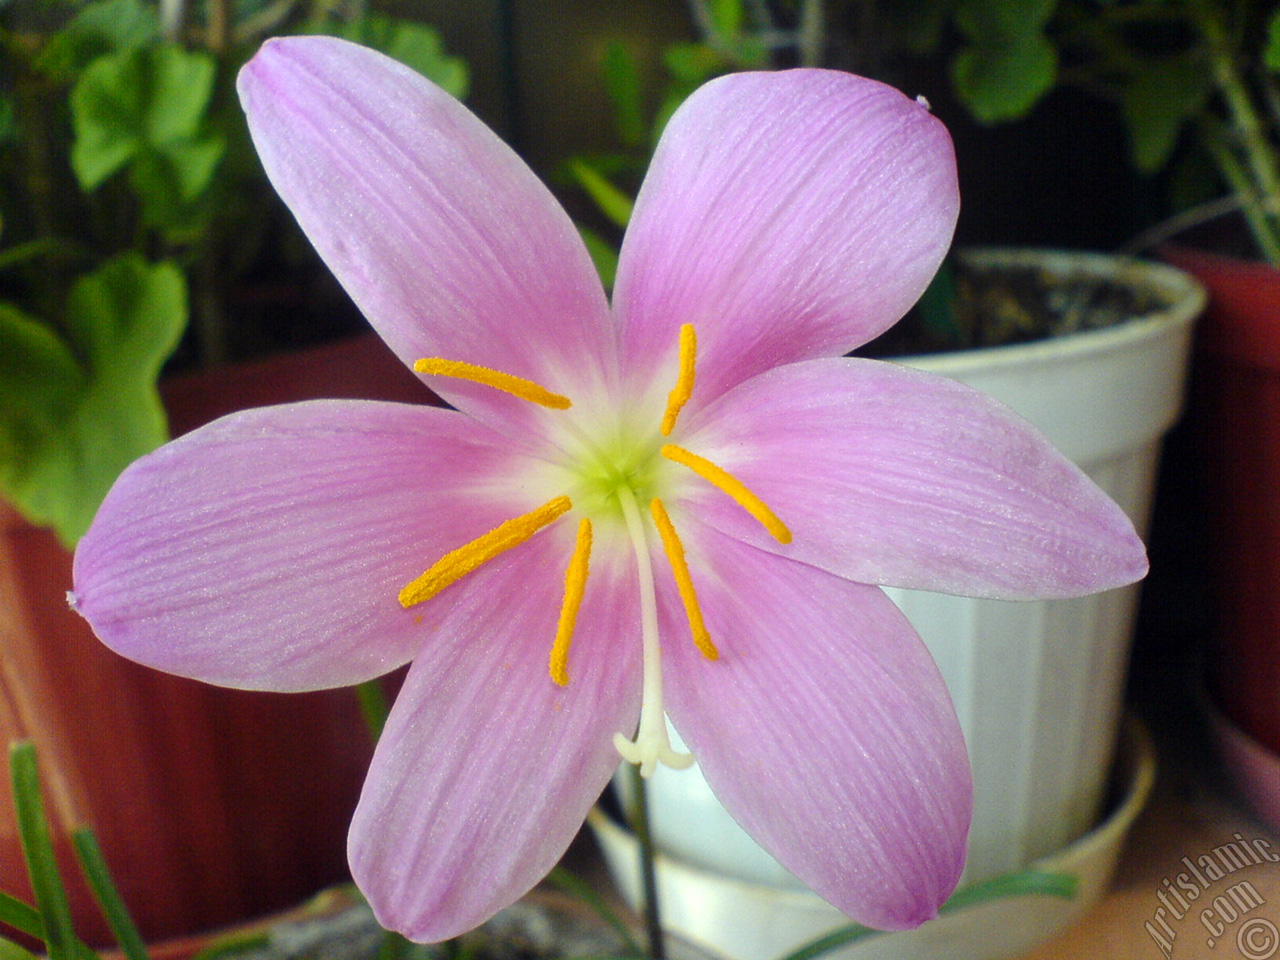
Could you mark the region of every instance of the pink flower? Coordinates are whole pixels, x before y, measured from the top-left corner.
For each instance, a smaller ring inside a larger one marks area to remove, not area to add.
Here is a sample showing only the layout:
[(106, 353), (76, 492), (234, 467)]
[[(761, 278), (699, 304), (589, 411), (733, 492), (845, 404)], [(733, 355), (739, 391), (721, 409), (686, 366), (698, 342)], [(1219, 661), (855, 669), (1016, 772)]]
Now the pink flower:
[(273, 40), (241, 73), (240, 90), (263, 165), (320, 252), (391, 347), (458, 410), (333, 400), (254, 410), (223, 419), (138, 461), (118, 481), (76, 553), (74, 602), (105, 642), (128, 657), (167, 671), (244, 689), (301, 690), (357, 683), (414, 661), (370, 770), (349, 839), (352, 871), (383, 923), (415, 939), (438, 940), (465, 931), (526, 892), (558, 859), (620, 760), (686, 765), (665, 738), (667, 712), (725, 805), (787, 867), (851, 917), (881, 928), (908, 928), (930, 918), (955, 885), (963, 860), (972, 794), (964, 746), (945, 688), (923, 645), (879, 584), (1015, 599), (1080, 595), (1130, 582), (1145, 574), (1145, 552), (1124, 514), (1022, 420), (966, 387), (894, 365), (840, 356), (890, 326), (919, 295), (948, 247), (959, 202), (950, 138), (925, 107), (876, 82), (825, 70), (733, 75), (705, 85), (669, 123), (635, 208), (610, 308), (571, 222), (522, 162), (460, 105), (399, 64), (341, 40)]

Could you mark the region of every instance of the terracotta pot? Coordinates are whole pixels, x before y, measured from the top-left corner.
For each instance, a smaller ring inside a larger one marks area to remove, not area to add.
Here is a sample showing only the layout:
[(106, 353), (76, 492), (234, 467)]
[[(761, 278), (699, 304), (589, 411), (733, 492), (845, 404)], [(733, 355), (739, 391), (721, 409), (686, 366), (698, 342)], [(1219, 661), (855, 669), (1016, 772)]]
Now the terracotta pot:
[[(222, 690), (140, 667), (108, 651), (66, 604), (72, 559), (49, 531), (32, 527), (0, 503), (0, 742), (32, 737), (37, 744), (49, 813), (70, 889), (78, 933), (92, 943), (109, 943), (109, 934), (80, 879), (66, 834), (75, 824), (92, 823), (127, 904), (148, 940), (177, 937), (288, 906), (346, 875), (345, 834), (372, 749), (354, 695), (349, 689), (293, 696)], [(165, 393), (175, 434), (239, 407), (323, 396), (368, 397), (422, 402), (431, 396), (376, 338), (367, 337), (245, 367), (220, 370), (170, 383)], [(0, 889), (29, 900), (6, 774), (0, 778)]]
[(1211, 298), (1199, 341), (1197, 393), (1208, 502), (1217, 595), (1215, 647), (1210, 666), (1210, 682), (1214, 698), (1234, 723), (1274, 752), (1280, 752), (1280, 272), (1267, 265), (1181, 248), (1164, 248), (1162, 257), (1193, 274), (1207, 286)]

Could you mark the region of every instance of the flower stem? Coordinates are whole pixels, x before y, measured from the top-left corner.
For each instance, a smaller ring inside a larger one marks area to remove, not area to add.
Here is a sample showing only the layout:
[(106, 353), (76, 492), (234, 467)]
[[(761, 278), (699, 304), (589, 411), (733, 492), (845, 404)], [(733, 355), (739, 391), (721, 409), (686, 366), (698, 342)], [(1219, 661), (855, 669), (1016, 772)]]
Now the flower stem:
[(643, 913), (648, 944), (648, 956), (653, 960), (666, 960), (665, 943), (661, 919), (655, 867), (655, 850), (650, 829), (646, 782), (637, 765), (631, 765), (630, 772), (632, 783), (631, 827), (638, 841), (643, 897)]

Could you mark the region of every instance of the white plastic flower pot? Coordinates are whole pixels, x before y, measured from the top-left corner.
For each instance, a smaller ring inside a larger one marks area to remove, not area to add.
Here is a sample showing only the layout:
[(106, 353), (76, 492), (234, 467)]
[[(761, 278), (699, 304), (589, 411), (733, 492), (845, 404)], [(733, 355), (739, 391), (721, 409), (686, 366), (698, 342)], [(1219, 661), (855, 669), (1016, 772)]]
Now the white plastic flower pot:
[[(1019, 869), (1072, 843), (1092, 829), (1099, 815), (1116, 742), (1138, 586), (1080, 599), (1021, 603), (976, 600), (901, 590), (889, 591), (927, 643), (949, 686), (968, 743), (975, 784), (975, 809), (964, 884), (973, 883)], [(1054, 274), (1085, 274), (1133, 283), (1152, 292), (1164, 308), (1113, 327), (1020, 345), (908, 358), (903, 363), (962, 381), (997, 398), (1038, 426), (1064, 454), (1077, 463), (1129, 514), (1142, 534), (1148, 523), (1161, 439), (1180, 415), (1192, 324), (1205, 303), (1202, 289), (1188, 276), (1164, 265), (1100, 255), (1031, 251), (984, 250), (967, 254), (974, 263), (1040, 267)], [(660, 849), (685, 863), (744, 881), (796, 888), (801, 884), (747, 837), (725, 812), (697, 772), (660, 769), (649, 782), (653, 831)]]
[[(1115, 801), (1095, 828), (1057, 852), (1028, 864), (1029, 871), (1074, 876), (1076, 884), (1073, 897), (1033, 895), (989, 900), (948, 914), (915, 930), (872, 937), (842, 946), (825, 955), (825, 960), (990, 960), (1019, 956), (1071, 925), (1090, 910), (1106, 892), (1130, 827), (1146, 802), (1155, 780), (1156, 760), (1149, 736), (1138, 722), (1126, 724), (1112, 783)], [(776, 960), (820, 936), (848, 926), (849, 920), (810, 891), (736, 879), (658, 852), (656, 870), (664, 927), (690, 944), (733, 960)], [(638, 845), (632, 833), (595, 809), (588, 820), (625, 899), (637, 906), (641, 896)]]

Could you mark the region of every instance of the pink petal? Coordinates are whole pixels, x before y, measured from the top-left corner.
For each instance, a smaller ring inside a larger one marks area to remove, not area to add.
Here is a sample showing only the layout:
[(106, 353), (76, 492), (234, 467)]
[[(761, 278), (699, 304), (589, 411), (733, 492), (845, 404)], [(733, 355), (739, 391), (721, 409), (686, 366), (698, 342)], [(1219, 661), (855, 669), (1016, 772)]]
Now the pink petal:
[[(462, 105), (413, 71), (371, 50), (331, 38), (305, 37), (270, 40), (240, 74), (239, 88), (256, 148), (270, 179), (319, 252), (384, 339), (406, 363), (435, 356), (482, 365), (534, 381), (555, 392), (573, 394), (607, 373), (615, 348), (604, 295), (585, 248), (567, 215), (522, 161)], [(431, 376), (429, 385), (452, 403), (480, 417), (487, 411), (519, 421), (530, 411), (527, 403), (463, 381)]]
[(924, 645), (892, 602), (877, 588), (848, 582), (808, 566), (769, 555), (686, 519), (681, 526), (707, 626), (721, 656), (711, 663), (694, 650), (670, 577), (661, 576), (668, 715), (695, 756), (713, 791), (743, 828), (802, 881), (856, 921), (881, 929), (905, 929), (932, 918), (955, 886), (962, 870), (973, 793), (963, 738), (945, 686)]
[(427, 407), (356, 401), (315, 401), (249, 411), (223, 418), (135, 462), (117, 481), (75, 553), (75, 604), (104, 642), (130, 659), (173, 673), (244, 689), (300, 690), (346, 685), (380, 675), (412, 658), (445, 608), (429, 605), (403, 610), (397, 592), (447, 552), (537, 504), (499, 478), (520, 475), (522, 459), (501, 438), (458, 413)]
[(629, 365), (670, 356), (681, 323), (693, 322), (699, 336), (698, 386), (690, 410), (758, 372), (791, 361), (844, 353), (892, 325), (922, 293), (948, 248), (959, 206), (952, 144), (944, 127), (923, 105), (880, 83), (836, 71), (795, 70), (777, 73), (739, 73), (710, 82), (692, 95), (668, 124), (644, 182), (622, 250), (614, 299)]
[(634, 565), (595, 556), (569, 659), (570, 683), (562, 689), (550, 680), (548, 661), (562, 597), (563, 575), (572, 551), (571, 526), (565, 523), (490, 562), (458, 584), (460, 597), (415, 661), (380, 741), (352, 827), (349, 854), (354, 876), (382, 924), (418, 941), (438, 941), (469, 930), (526, 893), (558, 861), (619, 762), (612, 735), (634, 728), (639, 707), (639, 613)]
[(730, 499), (704, 486), (698, 495), (697, 515), (734, 537), (859, 582), (1010, 600), (1079, 596), (1134, 582), (1147, 573), (1145, 550), (1128, 517), (1081, 470), (1061, 456), (1037, 430), (995, 400), (954, 381), (880, 361), (827, 358), (775, 370), (738, 387), (691, 427), (688, 447), (730, 470), (771, 507), (793, 534), (792, 544), (782, 547)]

